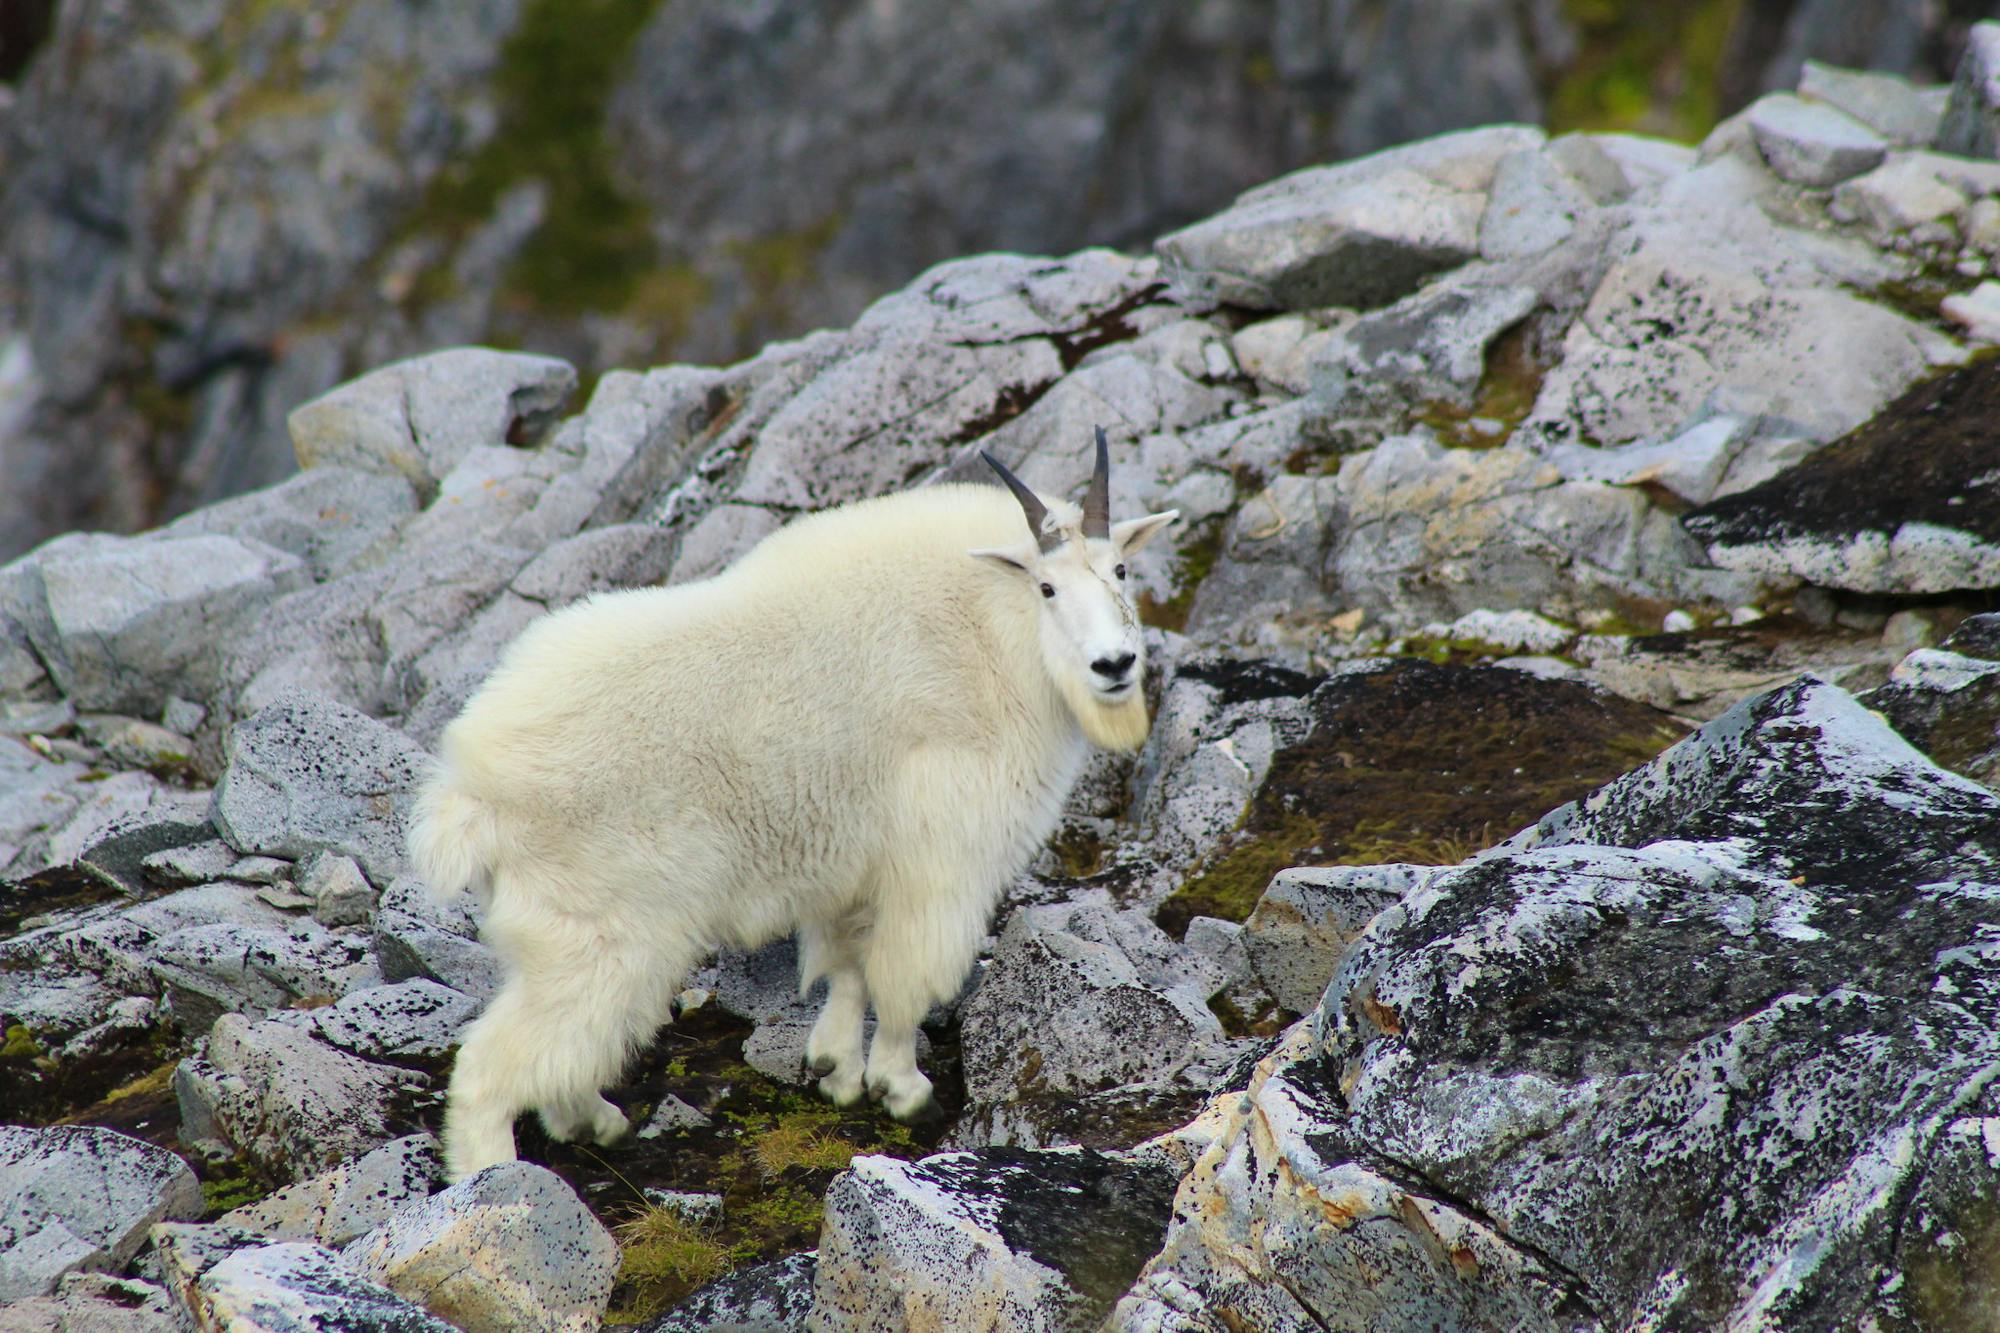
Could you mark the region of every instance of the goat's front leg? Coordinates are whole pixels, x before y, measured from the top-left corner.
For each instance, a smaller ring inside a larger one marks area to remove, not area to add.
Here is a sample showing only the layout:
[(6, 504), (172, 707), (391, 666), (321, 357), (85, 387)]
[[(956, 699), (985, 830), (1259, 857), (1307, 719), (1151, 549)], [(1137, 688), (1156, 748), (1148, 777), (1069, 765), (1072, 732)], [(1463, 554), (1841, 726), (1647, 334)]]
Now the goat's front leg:
[(820, 1093), (837, 1106), (850, 1106), (861, 1098), (864, 1079), (864, 1031), (867, 989), (861, 970), (850, 963), (828, 973), (828, 997), (811, 1030), (806, 1047), (806, 1061), (813, 1072), (821, 1077), (818, 1084)]

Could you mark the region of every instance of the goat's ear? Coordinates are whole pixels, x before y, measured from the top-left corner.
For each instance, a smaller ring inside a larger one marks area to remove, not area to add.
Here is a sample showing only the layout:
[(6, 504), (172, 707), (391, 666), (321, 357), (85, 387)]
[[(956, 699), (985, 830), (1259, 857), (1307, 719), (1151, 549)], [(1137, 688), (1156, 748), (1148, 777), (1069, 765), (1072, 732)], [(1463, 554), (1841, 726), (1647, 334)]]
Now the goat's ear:
[(1170, 510), (1112, 524), (1110, 531), (1110, 537), (1121, 555), (1130, 555), (1141, 549), (1169, 524), (1178, 518), (1178, 510)]
[(1023, 575), (1029, 573), (1039, 552), (1034, 543), (1030, 542), (1011, 547), (974, 549), (967, 552), (972, 558), (986, 562), (1006, 572)]

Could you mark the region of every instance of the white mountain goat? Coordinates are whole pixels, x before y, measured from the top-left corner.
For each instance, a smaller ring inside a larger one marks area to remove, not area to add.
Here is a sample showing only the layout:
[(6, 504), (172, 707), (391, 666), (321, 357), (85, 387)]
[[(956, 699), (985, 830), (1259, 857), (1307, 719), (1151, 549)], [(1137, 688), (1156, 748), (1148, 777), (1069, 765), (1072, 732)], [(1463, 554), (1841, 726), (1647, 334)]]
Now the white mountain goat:
[[(514, 1156), (513, 1120), (533, 1107), (553, 1136), (617, 1140), (628, 1122), (599, 1092), (666, 1019), (686, 973), (717, 946), (752, 947), (797, 930), (802, 993), (824, 975), (830, 988), (806, 1049), (825, 1096), (845, 1106), (868, 1090), (906, 1121), (930, 1110), (931, 1084), (915, 1065), (915, 1030), (930, 1006), (960, 989), (999, 896), (1053, 830), (1090, 744), (1135, 750), (1147, 734), (1139, 631), (1122, 562), (1178, 515), (1171, 511), (1113, 524), (1108, 519), (1108, 459), (1102, 431), (1085, 505), (1041, 499), (988, 455), (1007, 487), (947, 484), (843, 506), (795, 521), (706, 582), (596, 595), (527, 628), (442, 738), (440, 761), (421, 794), (410, 839), (415, 866), (439, 893), (470, 887), (488, 899), (484, 934), (506, 965), (506, 982), (465, 1036), (448, 1092), (445, 1157), (453, 1179)], [(878, 1025), (863, 1062), (864, 1016), (871, 1001)]]

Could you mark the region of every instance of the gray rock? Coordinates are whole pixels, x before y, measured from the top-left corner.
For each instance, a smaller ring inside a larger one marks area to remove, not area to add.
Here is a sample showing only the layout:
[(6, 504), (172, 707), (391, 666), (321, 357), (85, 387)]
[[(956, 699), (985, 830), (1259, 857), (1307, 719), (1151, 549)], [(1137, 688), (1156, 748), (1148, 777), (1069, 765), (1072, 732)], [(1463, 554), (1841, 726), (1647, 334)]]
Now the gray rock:
[(177, 1328), (165, 1290), (142, 1280), (79, 1272), (65, 1276), (54, 1295), (19, 1300), (0, 1307), (0, 1333), (172, 1333)]
[(344, 1252), (347, 1262), (365, 1277), (380, 1282), (469, 1333), (533, 1330), (539, 1333), (588, 1333), (596, 1328), (607, 1305), (618, 1260), (617, 1243), (562, 1180), (544, 1168), (520, 1161), (493, 1166), (399, 1213), (383, 1227), (351, 1243)]
[(399, 476), (340, 466), (321, 466), (275, 485), (205, 507), (168, 525), (165, 535), (222, 534), (259, 542), (304, 559), (315, 582), (340, 576), (390, 538), (400, 524), (418, 509), (412, 485)]
[(1078, 1330), (1094, 1328), (1157, 1247), (1167, 1223), (1174, 1180), (1166, 1172), (1081, 1149), (1031, 1151), (997, 1148), (937, 1155), (914, 1162), (862, 1156), (828, 1188), (809, 1330), (912, 1326), (974, 1331), (1015, 1329)]
[(428, 1087), (428, 1078), (414, 1071), (368, 1063), (317, 1040), (301, 1027), (286, 1021), (257, 1022), (231, 1012), (218, 1018), (201, 1049), (178, 1065), (173, 1082), (182, 1113), (184, 1142), (215, 1141), (253, 1157), (282, 1178), (317, 1174), (392, 1138), (390, 1125), (399, 1105)]
[(804, 1328), (811, 1308), (818, 1254), (810, 1251), (743, 1268), (701, 1288), (658, 1319), (644, 1326), (646, 1333), (793, 1333)]
[(650, 1139), (704, 1127), (711, 1123), (711, 1118), (676, 1096), (667, 1093), (644, 1123), (636, 1129), (635, 1136), (640, 1139)]
[(402, 476), (426, 503), (437, 494), (439, 482), (472, 450), (481, 446), (533, 447), (545, 436), (576, 385), (576, 369), (559, 359), (475, 348), (457, 348), (385, 366), (295, 409), (286, 421), (301, 466), (335, 465)]
[(69, 866), (135, 894), (144, 886), (144, 861), (156, 853), (208, 840), (214, 832), (208, 821), (208, 795), (171, 788), (144, 772), (126, 772), (84, 786), (81, 799), (14, 862), (12, 872), (25, 875), (52, 866)]
[(1928, 146), (1940, 130), (1944, 106), (1942, 89), (1914, 87), (1908, 80), (1880, 72), (1845, 69), (1813, 60), (1805, 61), (1798, 86), (1800, 97), (1829, 104), (1875, 130), (1893, 143), (1906, 147)]
[(281, 928), (227, 924), (192, 926), (161, 937), (151, 949), (151, 969), (164, 988), (176, 1022), (188, 1033), (203, 1033), (224, 1013), (278, 1008), (309, 997), (323, 1000), (375, 984), (380, 976), (363, 939), (333, 934), (313, 921), (300, 920)]
[(1862, 702), (1888, 720), (1900, 734), (1941, 765), (1992, 787), (2000, 786), (2000, 616), (1989, 614), (1968, 619), (1938, 647), (1914, 650), (1891, 670), (1888, 682), (1860, 697)]
[(1468, 408), (1486, 369), (1488, 349), (1498, 336), (1527, 317), (1540, 302), (1536, 291), (1528, 287), (1479, 285), (1443, 279), (1388, 308), (1367, 314), (1341, 330), (1309, 368), (1313, 396), (1336, 412), (1389, 399), (1441, 402)]
[(238, 851), (283, 855), (296, 859), (326, 848), (353, 857), (371, 879), (386, 883), (404, 866), (403, 828), (416, 783), (429, 761), (423, 752), (398, 733), (362, 713), (302, 692), (289, 692), (234, 729), (226, 742), (227, 769), (214, 794), (212, 817), (216, 827)]
[(169, 694), (207, 696), (218, 681), (222, 645), (273, 599), (309, 581), (310, 572), (304, 560), (255, 540), (215, 534), (130, 539), (99, 534), (73, 534), (56, 540), (0, 572), (0, 608), (22, 624), (58, 687), (80, 708), (141, 714), (157, 713)]
[(388, 985), (352, 991), (334, 1004), (311, 1011), (311, 1026), (320, 1040), (367, 1060), (392, 1060), (443, 1056), (456, 1046), (462, 1029), (479, 1013), (480, 1001), (428, 979), (415, 978)]
[(222, 1225), (277, 1240), (298, 1240), (337, 1248), (391, 1221), (400, 1210), (428, 1198), (443, 1177), (439, 1145), (429, 1134), (421, 1134), (393, 1140), (329, 1171), (289, 1185), (256, 1202), (232, 1210), (220, 1219)]
[(1010, 918), (995, 947), (993, 961), (962, 1014), (962, 1045), (967, 1096), (973, 1102), (997, 1102), (1035, 1094), (1097, 1091), (1171, 1077), (1224, 1037), (1221, 1026), (1204, 1002), (1221, 984), (1221, 971), (1205, 959), (1183, 950), (1142, 915), (1053, 906), (1022, 908)]
[(323, 925), (336, 926), (360, 924), (367, 921), (377, 901), (376, 891), (351, 858), (332, 853), (323, 852), (310, 855), (299, 866), (297, 881), (299, 889), (311, 902), (314, 919)]
[(1245, 193), (1224, 213), (1162, 238), (1155, 246), (1178, 291), (1192, 304), (1230, 303), (1264, 309), (1304, 309), (1327, 305), (1374, 306), (1402, 297), (1428, 275), (1458, 265), (1478, 254), (1480, 220), (1498, 161), (1512, 151), (1540, 147), (1542, 133), (1526, 127), (1497, 127), (1444, 136), (1334, 166), (1303, 170)]
[(594, 592), (656, 584), (664, 579), (671, 564), (672, 536), (653, 525), (622, 524), (588, 530), (548, 548), (522, 568), (510, 585), (514, 593), (553, 609)]
[(1963, 156), (1990, 159), (2000, 155), (2000, 23), (1986, 21), (1974, 23), (1969, 29), (1935, 141), (1939, 151)]
[[(1478, 244), (1480, 257), (1490, 260), (1506, 260), (1541, 254), (1562, 242), (1575, 230), (1577, 217), (1595, 204), (1590, 192), (1562, 167), (1552, 145), (1539, 151), (1523, 150), (1503, 157), (1496, 170), (1490, 195), (1479, 225)], [(1573, 138), (1567, 155), (1573, 159), (1583, 156), (1589, 141)], [(1616, 166), (1598, 150), (1599, 171), (1619, 172)], [(1606, 184), (1607, 192), (1618, 187)]]
[(1343, 953), (1380, 911), (1395, 904), (1422, 881), (1426, 868), (1409, 865), (1296, 868), (1278, 872), (1243, 926), (1244, 946), (1259, 978), (1281, 1006), (1306, 1014), (1316, 1009)]
[(239, 1249), (211, 1265), (182, 1295), (183, 1310), (195, 1326), (230, 1333), (301, 1333), (335, 1328), (359, 1333), (447, 1333), (455, 1327), (379, 1284), (359, 1276), (330, 1250), (303, 1242), (283, 1242)]
[(1748, 126), (1758, 148), (1775, 173), (1784, 179), (1812, 188), (1828, 188), (1881, 164), (1889, 143), (1868, 126), (1832, 106), (1783, 93), (1773, 93), (1754, 103), (1748, 112)]
[(482, 1001), (490, 998), (502, 982), (502, 969), (497, 954), (477, 940), (442, 928), (433, 921), (406, 911), (384, 907), (373, 918), (373, 942), (384, 979), (393, 983), (422, 977)]
[(652, 1206), (693, 1225), (706, 1226), (719, 1221), (723, 1210), (723, 1196), (713, 1193), (667, 1190), (654, 1188), (645, 1190), (644, 1195)]
[[(1809, 678), (1745, 702), (1649, 763), (1463, 866), (1439, 871), (1375, 921), (1347, 953), (1316, 1017), (1194, 1169), (1166, 1248), (1140, 1283), (1126, 1327), (1190, 1327), (1194, 1301), (1236, 1309), (1247, 1320), (1400, 1328), (1483, 1321), (1558, 1328), (1566, 1304), (1608, 1327), (1644, 1318), (1701, 1325), (1834, 1326), (1866, 1317), (1912, 1318), (1919, 1298), (1892, 1277), (1923, 1265), (1943, 1231), (1913, 1203), (1922, 1181), (1964, 1168), (1948, 1128), (1975, 1107), (2000, 1060), (1992, 951), (1982, 942), (2000, 862), (1994, 793), (1935, 767), (1839, 690)], [(2000, 1187), (1990, 1159), (1944, 1192)], [(1354, 1200), (1331, 1229), (1320, 1200)], [(1346, 1281), (1364, 1263), (1378, 1282)], [(1463, 1247), (1477, 1263), (1447, 1263)]]
[(142, 768), (150, 771), (187, 774), (192, 768), (195, 746), (187, 736), (143, 720), (122, 715), (85, 713), (76, 718), (77, 729), (89, 743), (99, 748), (112, 763), (125, 768)]
[(118, 1271), (129, 1263), (144, 1243), (148, 1227), (162, 1219), (199, 1217), (204, 1205), (198, 1183), (185, 1162), (166, 1150), (109, 1130), (92, 1127), (31, 1128), (0, 1125), (0, 1303), (53, 1293), (63, 1275), (83, 1269)]

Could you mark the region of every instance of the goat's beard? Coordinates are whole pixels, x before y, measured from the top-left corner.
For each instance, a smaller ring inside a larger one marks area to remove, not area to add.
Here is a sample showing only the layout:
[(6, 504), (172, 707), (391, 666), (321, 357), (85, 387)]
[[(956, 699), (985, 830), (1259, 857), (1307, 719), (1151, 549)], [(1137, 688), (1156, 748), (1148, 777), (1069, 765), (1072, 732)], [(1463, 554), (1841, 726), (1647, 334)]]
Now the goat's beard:
[(1067, 678), (1062, 689), (1068, 704), (1086, 737), (1092, 744), (1111, 751), (1126, 753), (1137, 751), (1147, 738), (1150, 722), (1143, 691), (1136, 683), (1124, 698), (1115, 703), (1107, 703), (1088, 687)]

